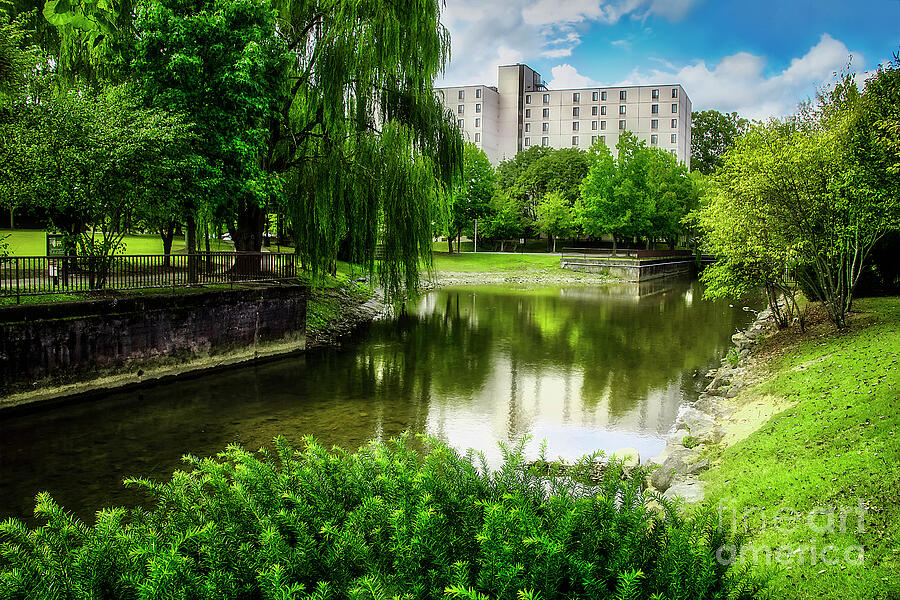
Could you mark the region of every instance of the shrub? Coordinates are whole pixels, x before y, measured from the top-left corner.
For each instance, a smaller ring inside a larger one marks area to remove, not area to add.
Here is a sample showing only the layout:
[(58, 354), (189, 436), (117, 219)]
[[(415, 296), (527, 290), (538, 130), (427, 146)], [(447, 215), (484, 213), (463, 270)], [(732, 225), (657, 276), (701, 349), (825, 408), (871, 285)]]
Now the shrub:
[(371, 443), (354, 454), (324, 448), (309, 438), (301, 452), (276, 438), (274, 452), (251, 453), (233, 445), (215, 458), (185, 457), (189, 467), (162, 484), (141, 479), (125, 481), (148, 491), (156, 505), (151, 509), (104, 509), (92, 527), (78, 521), (44, 494), (38, 496), (36, 515), (46, 523), (34, 529), (11, 519), (0, 525), (0, 598), (362, 599), (515, 598), (757, 598), (761, 584), (747, 573), (715, 561), (717, 547), (741, 543), (719, 527), (713, 510), (682, 518), (672, 504), (657, 496), (662, 512), (648, 509), (644, 468), (626, 471), (620, 462), (611, 461), (597, 484), (586, 483), (593, 456), (584, 458), (564, 478), (535, 475), (526, 467), (521, 446), (504, 450), (505, 464), (493, 471), (470, 453), (464, 456), (433, 440), (426, 440), (426, 452), (414, 451), (407, 435), (387, 443)]

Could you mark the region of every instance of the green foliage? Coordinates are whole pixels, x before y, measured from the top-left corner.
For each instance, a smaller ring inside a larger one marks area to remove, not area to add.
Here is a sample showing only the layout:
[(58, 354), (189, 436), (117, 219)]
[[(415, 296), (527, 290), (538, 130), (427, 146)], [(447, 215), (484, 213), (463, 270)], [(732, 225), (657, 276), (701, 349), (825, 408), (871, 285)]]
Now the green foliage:
[(26, 76), (33, 67), (36, 60), (34, 51), (26, 45), (26, 33), (20, 21), (9, 21), (7, 16), (0, 12), (0, 109), (25, 94), (26, 87)]
[(716, 187), (700, 217), (713, 253), (720, 257), (719, 267), (709, 278), (710, 283), (729, 281), (732, 294), (744, 286), (764, 284), (769, 292), (771, 306), (777, 311), (777, 296), (784, 294), (790, 311), (796, 304), (787, 275), (810, 278), (803, 283), (808, 290), (817, 290), (835, 327), (844, 326), (855, 288), (872, 247), (887, 232), (900, 226), (900, 197), (895, 193), (900, 185), (900, 175), (890, 173), (890, 151), (878, 139), (877, 117), (869, 107), (874, 101), (866, 94), (861, 94), (850, 76), (844, 73), (833, 87), (819, 94), (819, 106), (792, 119), (752, 127), (725, 156), (715, 179)]
[(739, 364), (740, 358), (737, 348), (731, 348), (726, 355), (726, 359), (729, 365), (733, 368)]
[(558, 237), (571, 237), (576, 232), (576, 223), (573, 206), (559, 190), (547, 193), (537, 206), (537, 221), (540, 231), (548, 235), (553, 241), (553, 252), (556, 252), (556, 243)]
[(533, 146), (527, 150), (518, 153), (511, 159), (502, 162), (497, 169), (499, 187), (519, 204), (526, 232), (535, 227), (540, 228), (538, 211), (540, 203), (548, 193), (557, 192), (561, 194), (569, 205), (573, 205), (580, 196), (579, 185), (586, 175), (590, 166), (590, 158), (587, 152), (576, 148), (555, 149), (542, 146)]
[(608, 233), (616, 239), (645, 237), (649, 240), (653, 238), (665, 238), (673, 241), (682, 231), (682, 220), (697, 203), (698, 194), (694, 179), (690, 177), (685, 167), (681, 165), (669, 154), (657, 148), (648, 147), (630, 132), (626, 131), (619, 137), (615, 158), (604, 143), (599, 141), (591, 148), (592, 166), (581, 184), (581, 200), (575, 209), (585, 234), (598, 237)]
[(499, 188), (492, 198), (490, 204), (490, 211), (484, 221), (483, 232), (484, 237), (501, 240), (501, 251), (505, 240), (519, 238), (525, 231), (525, 219), (521, 212), (521, 205), (513, 196)]
[(372, 443), (351, 455), (337, 449), (328, 451), (309, 438), (300, 452), (277, 438), (274, 450), (253, 454), (233, 445), (215, 458), (185, 457), (189, 468), (160, 483), (135, 478), (125, 482), (146, 491), (155, 501), (152, 510), (103, 509), (92, 527), (76, 520), (44, 493), (37, 498), (36, 516), (45, 524), (33, 530), (12, 519), (0, 525), (0, 596), (7, 598), (338, 598), (493, 598), (506, 600), (536, 598), (757, 598), (760, 583), (716, 560), (717, 548), (737, 541), (718, 526), (712, 510), (684, 518), (664, 499), (662, 515), (645, 506), (644, 468), (627, 473), (619, 462), (611, 461), (597, 485), (583, 484), (593, 456), (579, 461), (571, 477), (541, 477), (526, 468), (521, 446), (504, 449), (505, 463), (496, 471), (433, 440), (427, 440), (430, 450), (420, 455), (404, 436), (388, 443)]
[(739, 117), (736, 112), (724, 114), (714, 110), (707, 110), (698, 112), (693, 112), (691, 118), (691, 170), (710, 175), (722, 162), (721, 158), (728, 149), (733, 146), (737, 138), (745, 132), (749, 125), (749, 121)]
[(464, 147), (464, 153), (462, 179), (455, 184), (449, 199), (449, 214), (447, 232), (449, 238), (458, 238), (464, 228), (469, 227), (475, 219), (481, 218), (490, 211), (489, 204), (494, 192), (495, 172), (484, 151), (471, 143), (466, 143)]
[(690, 449), (695, 447), (700, 444), (699, 440), (689, 435), (683, 437), (682, 441), (682, 445), (686, 448)]

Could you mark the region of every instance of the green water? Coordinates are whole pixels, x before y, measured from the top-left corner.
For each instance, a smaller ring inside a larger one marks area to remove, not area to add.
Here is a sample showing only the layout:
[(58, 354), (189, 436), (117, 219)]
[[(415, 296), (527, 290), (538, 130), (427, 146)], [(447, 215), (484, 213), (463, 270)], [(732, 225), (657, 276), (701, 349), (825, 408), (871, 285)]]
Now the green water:
[(178, 467), (181, 454), (211, 455), (233, 442), (258, 449), (280, 433), (295, 441), (310, 433), (326, 443), (354, 449), (372, 439), (385, 439), (407, 430), (439, 436), (458, 448), (483, 450), (491, 464), (499, 461), (498, 441), (511, 442), (531, 434), (528, 453), (537, 454), (539, 441), (546, 438), (550, 457), (574, 458), (588, 452), (636, 447), (644, 458), (658, 454), (682, 402), (694, 399), (705, 380), (697, 373), (725, 355), (731, 333), (748, 322), (753, 314), (727, 304), (702, 301), (698, 283), (679, 283), (528, 289), (481, 287), (445, 289), (427, 294), (395, 319), (377, 322), (339, 348), (242, 368), (133, 392), (111, 394), (102, 399), (5, 419), (0, 424), (0, 517), (30, 515), (34, 494), (44, 489), (84, 518), (102, 506), (140, 501), (142, 497), (121, 487), (123, 475), (166, 476)]

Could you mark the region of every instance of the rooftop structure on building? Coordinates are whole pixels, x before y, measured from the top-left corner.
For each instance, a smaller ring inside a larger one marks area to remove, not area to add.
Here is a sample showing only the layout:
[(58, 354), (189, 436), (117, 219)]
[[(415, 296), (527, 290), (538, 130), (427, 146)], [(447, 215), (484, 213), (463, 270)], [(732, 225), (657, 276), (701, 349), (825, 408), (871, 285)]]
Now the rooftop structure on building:
[(690, 167), (691, 101), (680, 84), (602, 87), (550, 90), (537, 72), (522, 63), (498, 67), (498, 86), (472, 85), (437, 88), (438, 96), (449, 111), (453, 111), (465, 139), (482, 148), (494, 165), (534, 146), (589, 148), (594, 142), (601, 140), (614, 151), (620, 133), (627, 129), (649, 145), (665, 150)]

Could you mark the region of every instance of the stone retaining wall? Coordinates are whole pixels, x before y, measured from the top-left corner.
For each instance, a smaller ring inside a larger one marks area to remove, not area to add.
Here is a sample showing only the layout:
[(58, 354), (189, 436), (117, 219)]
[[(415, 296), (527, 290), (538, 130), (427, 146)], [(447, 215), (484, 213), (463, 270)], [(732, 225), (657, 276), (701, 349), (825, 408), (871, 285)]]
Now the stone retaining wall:
[(187, 363), (199, 357), (242, 351), (253, 354), (254, 349), (276, 344), (300, 350), (305, 347), (307, 289), (300, 286), (268, 286), (249, 289), (192, 292), (177, 295), (161, 294), (65, 303), (20, 305), (0, 309), (0, 396), (41, 385), (90, 378), (92, 374), (107, 374), (136, 369), (149, 362)]

